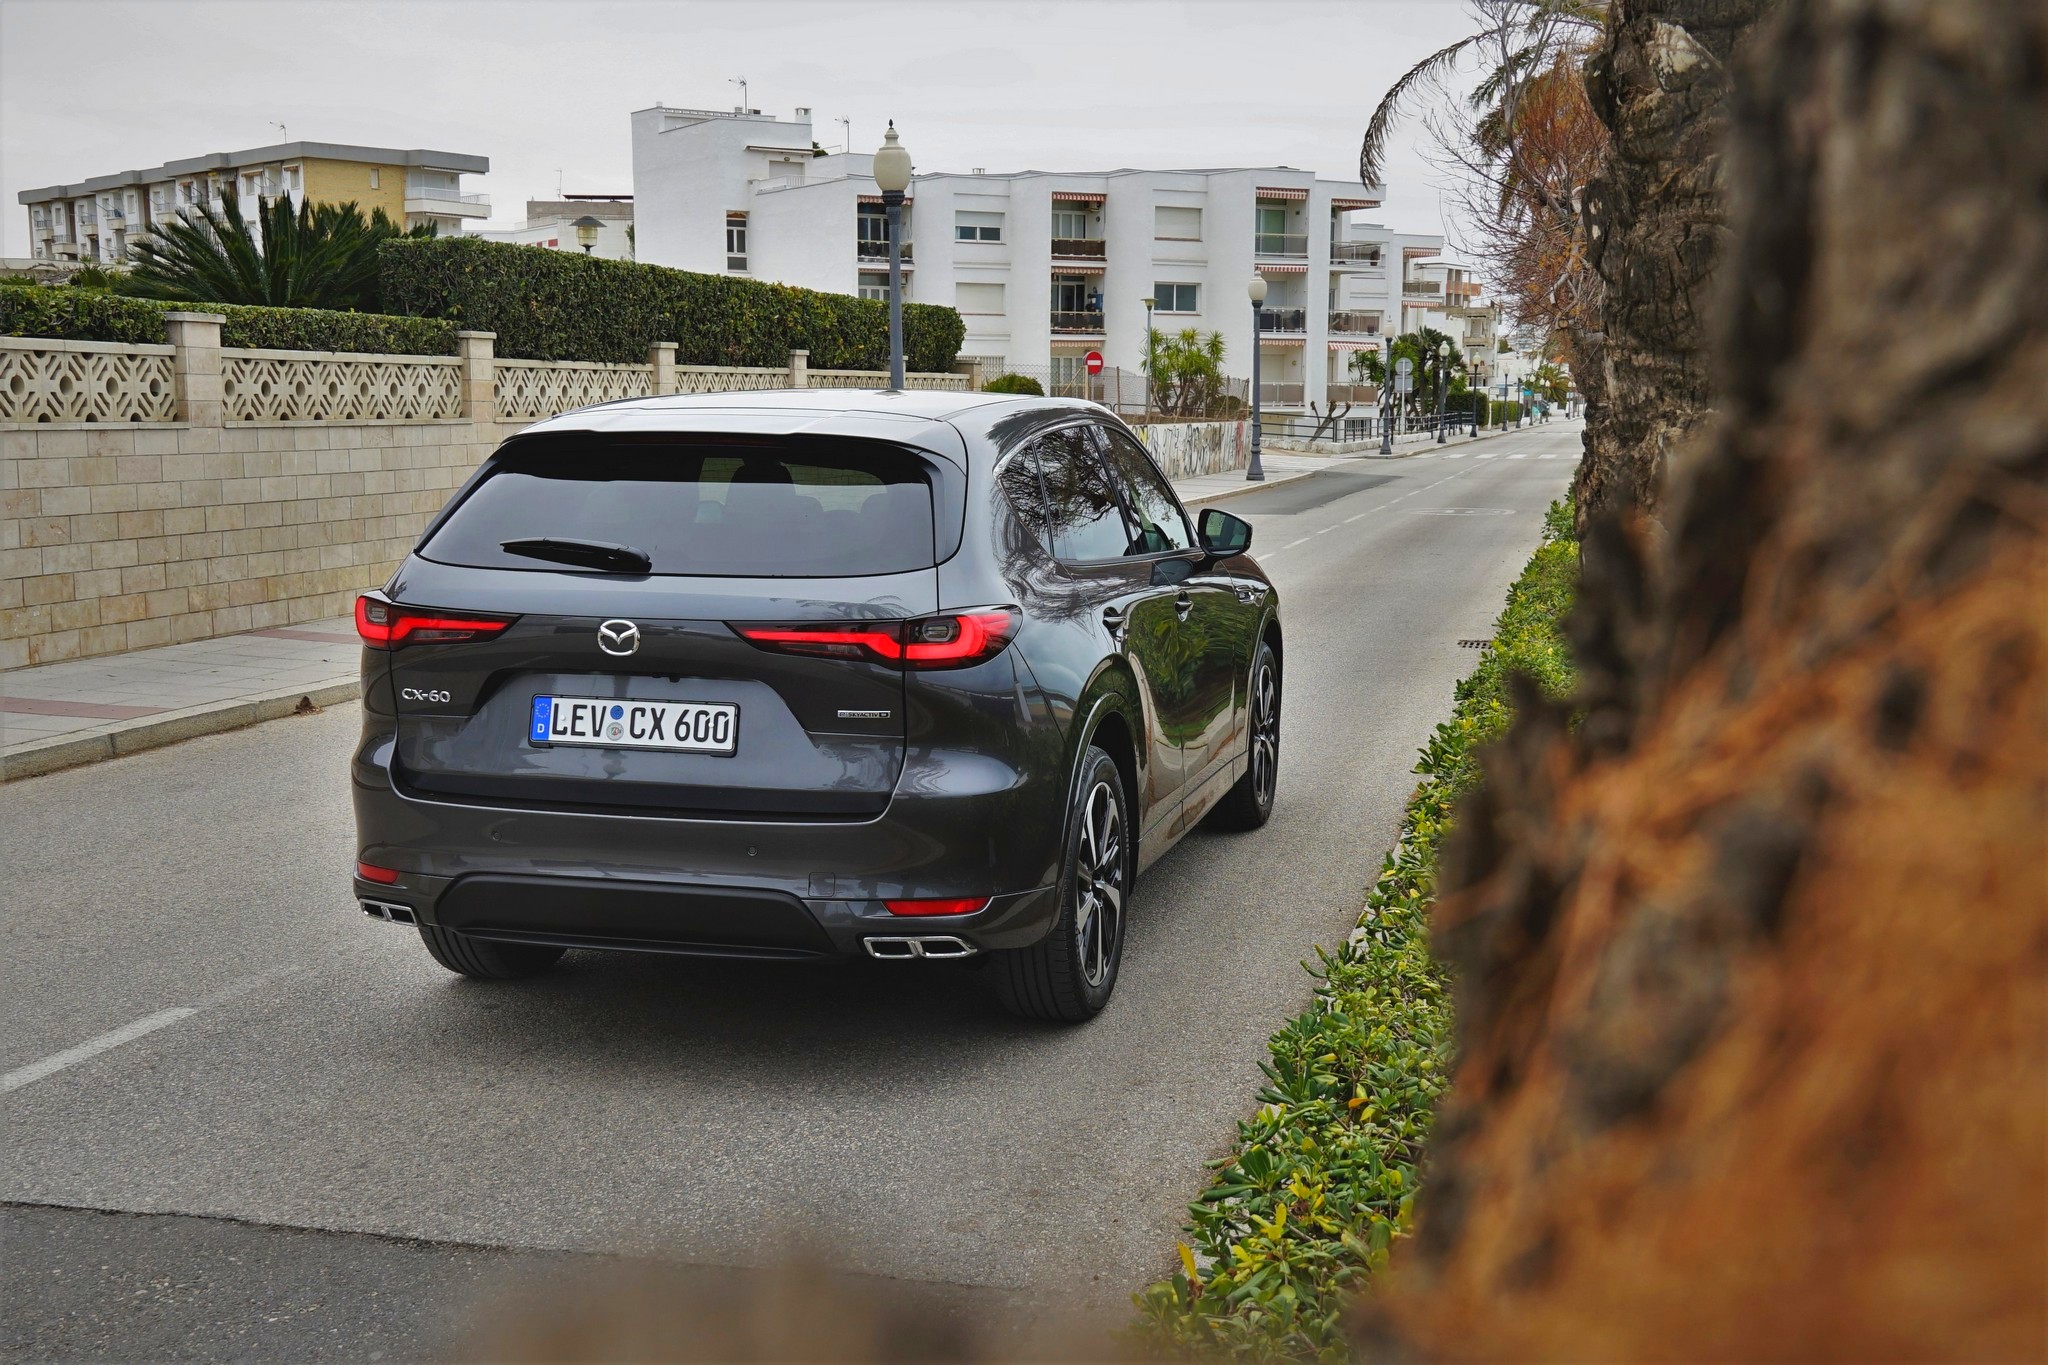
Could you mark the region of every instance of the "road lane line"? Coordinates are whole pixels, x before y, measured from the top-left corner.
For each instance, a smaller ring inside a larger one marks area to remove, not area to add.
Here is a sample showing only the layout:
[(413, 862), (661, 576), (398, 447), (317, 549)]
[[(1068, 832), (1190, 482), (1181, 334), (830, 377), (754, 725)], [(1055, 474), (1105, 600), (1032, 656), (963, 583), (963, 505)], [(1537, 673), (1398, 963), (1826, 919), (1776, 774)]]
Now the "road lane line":
[(142, 1018), (98, 1037), (19, 1068), (0, 1077), (0, 1093), (10, 1092), (105, 1052), (126, 1044), (195, 1014), (197, 1009), (189, 1007), (174, 1007)]

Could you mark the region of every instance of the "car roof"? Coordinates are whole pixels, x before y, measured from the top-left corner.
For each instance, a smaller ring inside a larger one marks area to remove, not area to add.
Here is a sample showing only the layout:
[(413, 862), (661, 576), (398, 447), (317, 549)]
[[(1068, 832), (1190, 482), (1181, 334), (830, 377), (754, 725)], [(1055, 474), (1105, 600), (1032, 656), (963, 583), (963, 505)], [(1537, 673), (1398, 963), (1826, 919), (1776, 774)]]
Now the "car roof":
[(837, 435), (902, 442), (943, 453), (964, 464), (967, 456), (962, 431), (984, 434), (1002, 420), (1037, 410), (1048, 416), (1060, 413), (1112, 416), (1107, 409), (1086, 401), (944, 390), (780, 389), (632, 398), (569, 411), (522, 429), (518, 438), (580, 432), (607, 433), (689, 432), (770, 435)]

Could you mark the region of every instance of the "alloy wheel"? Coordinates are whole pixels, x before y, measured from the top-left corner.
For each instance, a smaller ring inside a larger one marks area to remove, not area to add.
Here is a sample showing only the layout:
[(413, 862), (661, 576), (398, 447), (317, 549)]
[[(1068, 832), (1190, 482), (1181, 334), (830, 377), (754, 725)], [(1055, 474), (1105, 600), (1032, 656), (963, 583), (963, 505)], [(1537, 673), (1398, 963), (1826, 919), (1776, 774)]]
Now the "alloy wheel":
[(1122, 926), (1124, 894), (1122, 884), (1124, 853), (1120, 808), (1109, 782), (1097, 782), (1088, 794), (1084, 808), (1075, 868), (1076, 894), (1075, 932), (1083, 977), (1091, 987), (1099, 987), (1108, 976)]
[(1279, 736), (1279, 705), (1277, 676), (1269, 658), (1261, 661), (1254, 690), (1253, 703), (1251, 760), (1254, 792), (1262, 807), (1272, 803), (1277, 779), (1277, 752)]

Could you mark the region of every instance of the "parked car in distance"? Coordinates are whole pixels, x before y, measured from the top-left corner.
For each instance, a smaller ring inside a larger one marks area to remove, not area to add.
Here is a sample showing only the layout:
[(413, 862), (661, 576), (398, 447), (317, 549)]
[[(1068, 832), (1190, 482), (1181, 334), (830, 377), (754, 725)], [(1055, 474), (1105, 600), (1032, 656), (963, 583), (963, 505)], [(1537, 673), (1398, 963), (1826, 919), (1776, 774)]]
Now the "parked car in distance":
[(1192, 522), (1138, 439), (1105, 409), (1083, 402), (947, 392), (796, 391), (637, 399), (564, 413), (507, 440), (451, 499), (383, 589), (360, 597), (364, 729), (351, 766), (358, 835), (357, 900), (371, 917), (413, 925), (440, 964), (470, 977), (507, 980), (544, 970), (572, 946), (766, 958), (981, 959), (1006, 1005), (1027, 1016), (1079, 1022), (1101, 1010), (1115, 987), (1137, 875), (1199, 821), (1248, 830), (1268, 820), (1276, 791), (1283, 651), (1277, 592), (1248, 553), (1252, 528), (1216, 508)]

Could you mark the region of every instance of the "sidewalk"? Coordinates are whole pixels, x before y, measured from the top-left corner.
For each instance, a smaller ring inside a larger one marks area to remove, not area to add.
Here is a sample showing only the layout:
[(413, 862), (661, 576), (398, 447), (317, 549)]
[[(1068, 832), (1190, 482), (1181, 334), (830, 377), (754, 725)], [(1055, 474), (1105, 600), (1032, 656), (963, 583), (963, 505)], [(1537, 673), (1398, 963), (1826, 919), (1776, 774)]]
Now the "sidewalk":
[[(24, 778), (353, 700), (359, 695), (359, 643), (352, 619), (343, 617), (119, 654), (0, 672), (0, 781)], [(1299, 478), (1329, 466), (1329, 457), (1276, 454), (1265, 457), (1266, 483), (1248, 483), (1241, 470), (1188, 478), (1174, 485), (1185, 504), (1201, 505)]]

